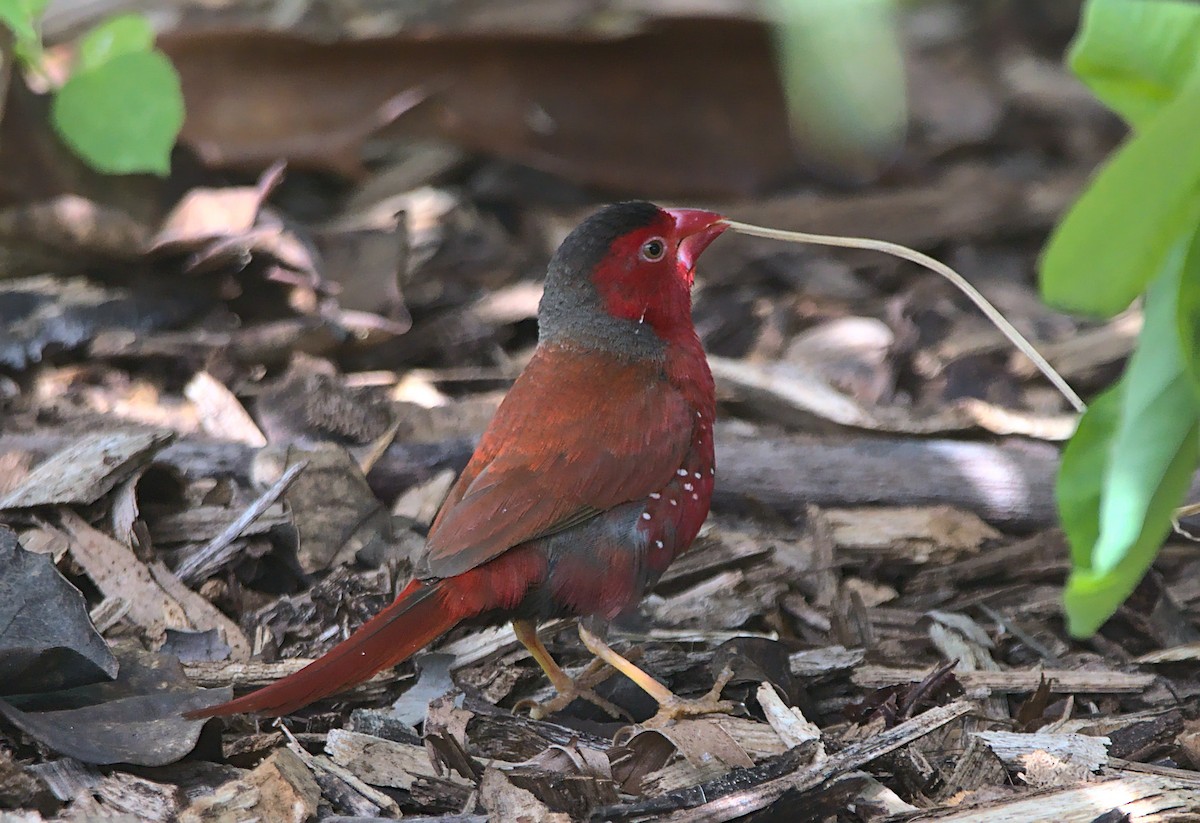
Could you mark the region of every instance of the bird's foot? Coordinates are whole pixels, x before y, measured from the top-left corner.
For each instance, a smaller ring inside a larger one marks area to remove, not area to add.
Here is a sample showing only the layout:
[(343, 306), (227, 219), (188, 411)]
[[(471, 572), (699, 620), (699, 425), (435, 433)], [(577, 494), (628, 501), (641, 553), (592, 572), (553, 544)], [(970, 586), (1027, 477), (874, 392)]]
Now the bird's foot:
[(659, 701), (659, 711), (642, 725), (648, 728), (661, 728), (681, 718), (709, 714), (730, 712), (738, 706), (735, 702), (720, 700), (722, 692), (734, 675), (732, 668), (726, 666), (716, 680), (712, 689), (702, 697), (693, 699), (685, 699), (668, 692), (669, 696)]
[(594, 660), (578, 678), (561, 683), (555, 683), (558, 694), (553, 698), (541, 703), (531, 700), (520, 701), (514, 708), (518, 711), (528, 709), (530, 717), (535, 720), (540, 720), (564, 709), (576, 699), (582, 699), (596, 706), (613, 718), (631, 720), (627, 712), (594, 692), (594, 688), (616, 673), (602, 661)]

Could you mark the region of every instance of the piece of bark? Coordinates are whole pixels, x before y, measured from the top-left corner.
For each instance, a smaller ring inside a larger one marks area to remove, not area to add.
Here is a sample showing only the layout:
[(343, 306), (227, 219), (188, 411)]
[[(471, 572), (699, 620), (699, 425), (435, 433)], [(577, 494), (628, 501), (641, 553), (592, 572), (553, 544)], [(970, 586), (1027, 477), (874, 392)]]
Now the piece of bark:
[(553, 812), (532, 793), (514, 785), (502, 772), (490, 767), (484, 773), (479, 790), (480, 805), (489, 812), (491, 821), (518, 821), (522, 823), (570, 823), (570, 816), (561, 812)]
[[(956, 678), (965, 689), (983, 689), (994, 692), (1011, 693), (1034, 692), (1043, 679), (1049, 682), (1052, 691), (1057, 693), (1130, 694), (1144, 692), (1153, 682), (1156, 676), (1148, 674), (1129, 674), (1111, 671), (1063, 670), (1034, 670), (1018, 671), (967, 671), (956, 673)], [(880, 688), (892, 685), (921, 682), (929, 673), (926, 669), (912, 669), (865, 665), (853, 672), (852, 680), (856, 685), (866, 688)]]
[(438, 777), (439, 773), (431, 761), (428, 752), (424, 747), (392, 741), (365, 734), (333, 728), (327, 736), (326, 749), (334, 762), (348, 769), (368, 784), (410, 790), (415, 780), (421, 777)]
[(1043, 751), (1059, 759), (1082, 766), (1094, 772), (1106, 765), (1108, 761), (1109, 738), (1086, 735), (1038, 732), (1032, 734), (998, 731), (972, 732), (973, 736), (981, 740), (1010, 768), (1022, 766), (1021, 758), (1037, 751)]
[(904, 506), (947, 505), (972, 511), (988, 522), (1014, 528), (1034, 528), (1056, 523), (1053, 488), (1058, 451), (1050, 445), (1033, 443), (994, 445), (962, 441), (865, 438), (762, 437), (736, 434), (727, 427), (717, 426), (717, 479), (714, 494), (714, 509), (734, 511), (751, 503), (771, 507), (786, 515), (801, 514), (806, 503), (821, 506), (880, 505)]
[(320, 796), (320, 788), (300, 758), (288, 749), (279, 749), (246, 776), (220, 786), (210, 796), (194, 800), (180, 815), (181, 823), (221, 823), (225, 821), (254, 819), (276, 821), (280, 823), (305, 823), (315, 817)]
[(91, 504), (108, 492), (121, 480), (146, 463), (175, 436), (171, 432), (146, 430), (119, 430), (78, 436), (64, 443), (62, 450), (30, 471), (22, 484), (0, 500), (0, 510), (60, 504)]
[(1128, 823), (1149, 823), (1153, 821), (1195, 819), (1200, 813), (1200, 782), (1189, 782), (1157, 775), (1124, 774), (1118, 778), (1075, 786), (1025, 794), (1009, 800), (993, 801), (974, 809), (931, 810), (904, 819), (912, 823), (1025, 823), (1036, 820), (1060, 823), (1096, 823), (1101, 820)]

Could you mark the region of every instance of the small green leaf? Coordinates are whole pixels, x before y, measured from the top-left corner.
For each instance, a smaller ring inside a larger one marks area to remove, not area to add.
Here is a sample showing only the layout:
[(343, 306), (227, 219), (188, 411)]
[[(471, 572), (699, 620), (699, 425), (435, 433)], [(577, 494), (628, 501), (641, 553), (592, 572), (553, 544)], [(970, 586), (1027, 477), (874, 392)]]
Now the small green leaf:
[(907, 125), (905, 75), (894, 0), (774, 0), (776, 23), (774, 34), (779, 67), (791, 118), (792, 130), (802, 150), (814, 161), (831, 164), (856, 175), (871, 176), (902, 147)]
[(1142, 128), (1178, 93), (1195, 65), (1200, 54), (1200, 4), (1189, 2), (1130, 0), (1091, 0), (1084, 7), (1081, 27), (1069, 51), (1068, 62), (1074, 73), (1087, 84), (1099, 99), (1138, 129)]
[(95, 69), (113, 58), (127, 53), (152, 51), (154, 43), (154, 32), (149, 22), (144, 16), (136, 14), (128, 14), (114, 17), (97, 26), (79, 41), (76, 72), (84, 72)]
[(112, 58), (97, 68), (72, 76), (56, 95), (52, 112), (54, 125), (58, 132), (85, 161), (101, 172), (119, 174), (149, 171), (164, 175), (169, 172), (170, 153), (183, 122), (184, 110), (179, 77), (168, 59), (159, 52), (130, 52)]
[[(1186, 493), (1200, 456), (1200, 400), (1185, 369), (1176, 320), (1177, 303), (1188, 247), (1177, 243), (1168, 263), (1147, 294), (1144, 329), (1122, 379), (1122, 389), (1103, 399), (1100, 411), (1084, 432), (1085, 441), (1066, 469), (1072, 473), (1064, 506), (1063, 482), (1060, 478), (1059, 501), (1072, 546), (1073, 571), (1064, 596), (1071, 632), (1078, 636), (1094, 632), (1116, 609), (1140, 581), (1170, 529), (1173, 512)], [(1096, 528), (1085, 523), (1089, 506), (1095, 504), (1095, 488), (1078, 473), (1096, 469), (1106, 433), (1110, 436), (1101, 477)], [(1086, 541), (1094, 536), (1095, 542), (1088, 551)], [(1115, 421), (1111, 403), (1119, 406)]]
[(1041, 257), (1040, 286), (1045, 301), (1069, 311), (1109, 316), (1124, 310), (1143, 290), (1164, 264), (1168, 250), (1177, 239), (1196, 225), (1200, 213), (1200, 141), (1197, 137), (1197, 125), (1200, 121), (1200, 71), (1193, 71), (1183, 89), (1140, 133), (1125, 143), (1110, 159), (1058, 225)]
[(0, 23), (6, 26), (12, 31), (21, 50), (36, 52), (40, 42), (40, 36), (36, 24), (42, 14), (48, 0), (0, 0)]
[(1078, 569), (1090, 569), (1092, 550), (1099, 536), (1099, 517), (1103, 478), (1108, 461), (1110, 444), (1117, 430), (1121, 411), (1123, 383), (1119, 381), (1100, 395), (1093, 399), (1064, 450), (1056, 483), (1056, 496), (1061, 522), (1070, 547), (1073, 565)]

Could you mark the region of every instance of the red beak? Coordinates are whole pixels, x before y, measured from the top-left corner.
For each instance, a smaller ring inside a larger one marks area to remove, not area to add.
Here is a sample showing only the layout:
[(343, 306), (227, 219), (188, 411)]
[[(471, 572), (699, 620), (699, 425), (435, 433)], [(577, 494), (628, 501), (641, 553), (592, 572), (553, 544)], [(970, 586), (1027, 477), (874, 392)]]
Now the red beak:
[(677, 257), (685, 271), (692, 272), (699, 256), (714, 240), (729, 227), (723, 216), (712, 212), (693, 209), (667, 209), (666, 212), (675, 220), (676, 234), (679, 238)]

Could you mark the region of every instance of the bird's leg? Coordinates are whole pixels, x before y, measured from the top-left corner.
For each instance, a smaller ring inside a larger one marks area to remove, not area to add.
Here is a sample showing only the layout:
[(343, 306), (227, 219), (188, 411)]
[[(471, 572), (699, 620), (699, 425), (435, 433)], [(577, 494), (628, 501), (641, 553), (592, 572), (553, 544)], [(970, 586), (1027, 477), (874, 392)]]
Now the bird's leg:
[(735, 708), (735, 703), (720, 700), (721, 693), (733, 676), (732, 668), (726, 667), (716, 681), (712, 689), (703, 697), (696, 699), (686, 699), (678, 697), (659, 681), (616, 652), (580, 622), (578, 630), (582, 642), (593, 655), (626, 676), (658, 703), (660, 708), (657, 714), (643, 725), (651, 727), (664, 725), (673, 720), (683, 717), (730, 711)]
[[(558, 694), (550, 700), (540, 704), (529, 701), (530, 715), (535, 719), (541, 719), (564, 708), (577, 698), (587, 700), (615, 718), (627, 717), (627, 713), (594, 693), (592, 689), (612, 673), (602, 661), (594, 660), (578, 679), (572, 679), (555, 661), (538, 636), (535, 621), (518, 619), (512, 622), (513, 632), (545, 673)], [(595, 676), (603, 671), (604, 677)]]

